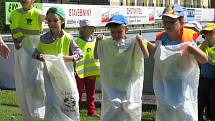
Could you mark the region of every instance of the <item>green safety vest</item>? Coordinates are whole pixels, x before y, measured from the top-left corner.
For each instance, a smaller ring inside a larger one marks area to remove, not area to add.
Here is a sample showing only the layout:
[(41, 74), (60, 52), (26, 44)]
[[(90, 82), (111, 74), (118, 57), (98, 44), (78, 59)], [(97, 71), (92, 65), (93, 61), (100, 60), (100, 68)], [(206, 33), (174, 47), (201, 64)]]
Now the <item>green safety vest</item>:
[(212, 65), (215, 65), (215, 47), (211, 47), (207, 46), (205, 49), (205, 53), (211, 58)]
[(69, 55), (70, 49), (71, 40), (72, 36), (66, 33), (62, 36), (62, 37), (57, 40), (54, 41), (54, 42), (47, 44), (40, 42), (39, 43), (37, 47), (37, 49), (40, 53), (45, 54), (56, 55), (61, 54), (65, 55)]
[(81, 39), (82, 38), (77, 38), (75, 41), (78, 46), (82, 49), (84, 56), (80, 60), (76, 61), (75, 68), (76, 72), (80, 79), (81, 78), (92, 76), (96, 76), (94, 75), (98, 76), (100, 73), (99, 69), (100, 65), (99, 61), (98, 59), (94, 59), (93, 52), (94, 54), (94, 50), (95, 42), (87, 42)]
[(19, 9), (17, 9), (12, 12), (10, 18), (11, 21), (10, 28), (14, 39), (17, 39), (18, 41), (22, 41), (23, 38), (27, 36), (34, 35), (39, 35), (42, 30), (42, 24), (39, 20), (40, 14), (40, 10), (35, 8), (33, 8), (27, 12), (25, 13), (23, 13), (21, 8)]

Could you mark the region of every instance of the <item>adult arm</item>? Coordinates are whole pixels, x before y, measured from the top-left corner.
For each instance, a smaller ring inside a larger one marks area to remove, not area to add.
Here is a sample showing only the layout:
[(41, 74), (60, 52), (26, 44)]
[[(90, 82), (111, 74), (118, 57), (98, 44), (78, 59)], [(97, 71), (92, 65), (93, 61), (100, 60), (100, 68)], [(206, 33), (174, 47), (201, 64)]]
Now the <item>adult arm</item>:
[(8, 59), (10, 50), (7, 45), (6, 45), (1, 37), (0, 38), (0, 54), (3, 58)]

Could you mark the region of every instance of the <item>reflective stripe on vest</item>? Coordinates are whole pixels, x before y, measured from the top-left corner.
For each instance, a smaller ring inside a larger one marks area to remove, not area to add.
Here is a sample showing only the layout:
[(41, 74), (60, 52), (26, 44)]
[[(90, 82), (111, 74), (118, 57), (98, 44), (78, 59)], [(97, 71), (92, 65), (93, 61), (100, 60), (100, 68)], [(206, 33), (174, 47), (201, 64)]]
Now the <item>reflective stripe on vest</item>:
[(95, 60), (93, 54), (94, 50), (95, 42), (86, 42), (80, 38), (77, 38), (75, 41), (78, 46), (82, 49), (84, 56), (84, 57), (77, 61), (76, 60), (76, 64), (75, 68), (76, 72), (80, 79), (81, 78), (82, 78), (90, 76), (99, 75), (100, 73), (99, 68), (100, 64), (98, 60), (96, 58)]
[(93, 62), (98, 62), (99, 64), (99, 60), (97, 59), (91, 59), (87, 60), (81, 60), (77, 62), (79, 63), (76, 63), (76, 66), (80, 66), (86, 64), (95, 63)]
[(11, 22), (10, 28), (13, 35), (13, 38), (20, 40), (24, 37), (32, 35), (39, 35), (41, 30), (42, 30), (42, 24), (39, 20), (40, 12), (40, 10), (35, 8), (32, 8), (32, 9), (25, 13), (22, 12), (21, 9), (14, 10), (11, 14), (10, 18), (12, 23)]
[(20, 32), (27, 35), (36, 35), (40, 34), (40, 31), (38, 30), (29, 30), (21, 28), (15, 28), (17, 29), (13, 29), (10, 31), (14, 34), (20, 33)]
[(37, 47), (37, 49), (40, 53), (44, 54), (59, 55), (57, 54), (69, 55), (70, 49), (71, 37), (72, 39), (71, 35), (70, 35), (66, 33), (64, 33), (64, 35), (60, 38), (59, 39), (54, 41), (54, 42), (47, 44), (40, 42), (39, 43)]

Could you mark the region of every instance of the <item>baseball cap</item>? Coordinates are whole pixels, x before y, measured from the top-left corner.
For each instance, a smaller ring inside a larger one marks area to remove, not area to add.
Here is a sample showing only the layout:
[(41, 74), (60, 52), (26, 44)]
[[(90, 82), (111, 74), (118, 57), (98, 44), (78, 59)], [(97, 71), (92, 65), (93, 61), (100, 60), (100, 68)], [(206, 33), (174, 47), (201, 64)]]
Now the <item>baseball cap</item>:
[(165, 11), (163, 11), (161, 16), (167, 16), (173, 18), (184, 17), (184, 11), (180, 5), (176, 4), (173, 4), (166, 6), (164, 10)]
[(95, 27), (95, 23), (91, 20), (87, 19), (82, 19), (84, 20), (80, 20), (79, 25), (79, 27), (90, 26)]
[(111, 24), (115, 24), (113, 23), (123, 25), (128, 25), (128, 21), (126, 17), (124, 15), (120, 14), (116, 14), (112, 16), (109, 20), (109, 22), (105, 25), (106, 27), (110, 25)]
[(196, 21), (187, 21), (189, 22), (184, 25), (186, 27), (193, 28), (197, 30), (199, 33), (202, 29), (202, 27), (200, 23)]
[(210, 31), (215, 30), (215, 23), (208, 23), (207, 25), (203, 27), (202, 31)]
[(65, 15), (64, 10), (60, 7), (57, 6), (49, 8), (46, 14), (46, 16), (50, 13), (54, 13), (58, 15), (64, 19), (65, 21)]

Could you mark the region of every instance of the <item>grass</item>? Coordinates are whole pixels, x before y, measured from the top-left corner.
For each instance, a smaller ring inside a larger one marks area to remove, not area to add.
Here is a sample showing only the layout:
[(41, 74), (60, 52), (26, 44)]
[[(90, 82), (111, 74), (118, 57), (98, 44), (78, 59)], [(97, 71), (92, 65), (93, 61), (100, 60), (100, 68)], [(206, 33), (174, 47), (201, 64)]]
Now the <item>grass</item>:
[[(1, 121), (21, 121), (23, 120), (20, 111), (18, 104), (17, 105), (16, 93), (15, 91), (7, 90), (0, 90), (0, 117)], [(152, 111), (144, 112), (142, 114), (142, 121), (154, 121), (155, 117), (155, 112), (153, 109)], [(87, 112), (86, 109), (84, 109), (80, 111), (80, 113), (81, 121), (99, 121), (99, 119), (97, 118), (87, 116)], [(97, 111), (100, 112), (100, 107), (99, 107)]]

